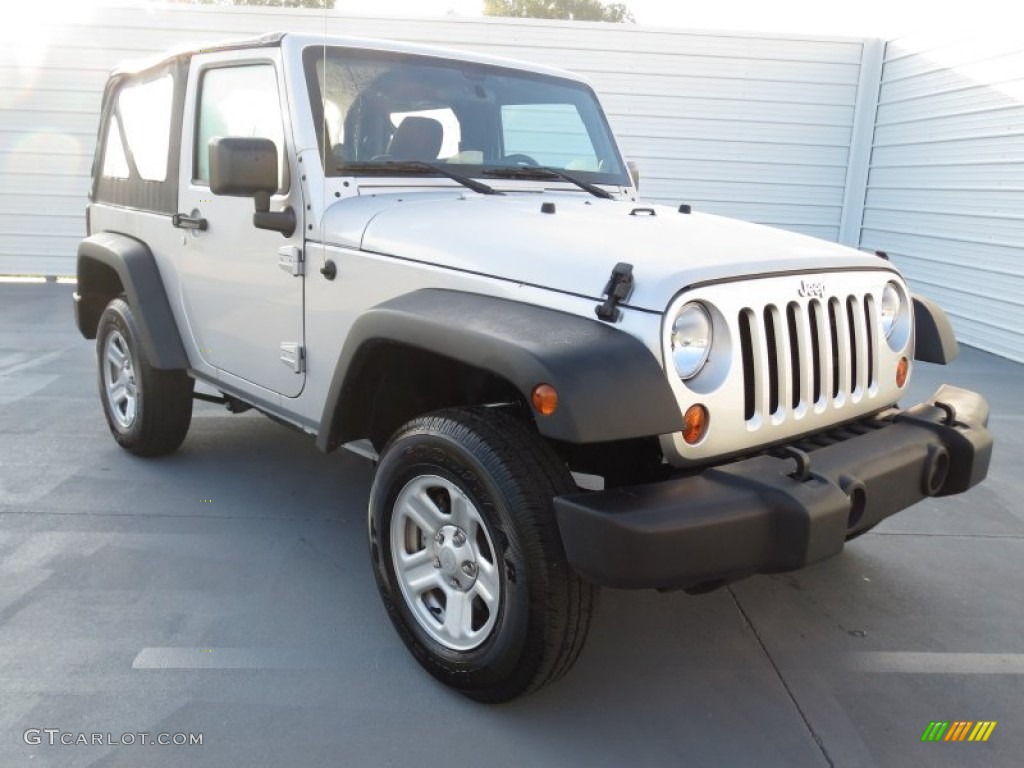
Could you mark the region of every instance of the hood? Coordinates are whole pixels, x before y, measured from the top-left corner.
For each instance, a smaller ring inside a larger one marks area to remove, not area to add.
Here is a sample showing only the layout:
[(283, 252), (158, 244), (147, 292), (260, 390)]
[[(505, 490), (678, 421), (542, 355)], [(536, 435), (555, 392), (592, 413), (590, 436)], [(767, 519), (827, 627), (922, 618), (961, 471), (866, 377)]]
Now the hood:
[[(600, 300), (614, 265), (620, 262), (632, 263), (635, 288), (626, 306), (662, 313), (681, 289), (694, 283), (775, 272), (797, 272), (886, 266), (877, 257), (816, 238), (709, 214), (683, 214), (671, 207), (564, 194), (512, 193), (501, 197), (447, 192), (415, 192), (355, 198), (338, 202), (327, 211), (324, 221), (325, 242), (438, 265)], [(554, 213), (542, 212), (542, 205), (554, 204)]]

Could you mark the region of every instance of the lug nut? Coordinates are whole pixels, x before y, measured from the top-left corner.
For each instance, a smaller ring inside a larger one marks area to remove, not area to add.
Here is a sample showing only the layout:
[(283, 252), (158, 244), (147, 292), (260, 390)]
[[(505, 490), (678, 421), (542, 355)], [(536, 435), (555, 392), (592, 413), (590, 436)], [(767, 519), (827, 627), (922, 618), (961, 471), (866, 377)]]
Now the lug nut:
[(472, 562), (466, 561), (462, 566), (462, 571), (468, 576), (473, 577), (476, 573), (477, 569), (476, 565)]
[(439, 558), (435, 558), (433, 561), (433, 567), (435, 568), (439, 568), (441, 567), (441, 563)]
[(457, 589), (461, 589), (461, 585), (458, 579), (453, 577), (450, 581), (451, 586)]
[(459, 531), (454, 534), (452, 539), (453, 543), (456, 547), (462, 547), (466, 542), (466, 537), (464, 533)]
[(443, 532), (438, 531), (434, 538), (437, 544), (443, 544), (445, 539), (444, 536)]

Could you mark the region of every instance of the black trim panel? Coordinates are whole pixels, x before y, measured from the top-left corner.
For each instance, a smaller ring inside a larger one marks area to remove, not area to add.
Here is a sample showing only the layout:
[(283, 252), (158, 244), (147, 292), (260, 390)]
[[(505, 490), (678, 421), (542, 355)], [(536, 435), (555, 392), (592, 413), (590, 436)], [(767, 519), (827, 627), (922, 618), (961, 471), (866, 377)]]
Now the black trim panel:
[(379, 343), (396, 343), (428, 352), (490, 372), (512, 384), (528, 403), (534, 386), (548, 382), (559, 392), (559, 408), (550, 416), (536, 416), (538, 430), (547, 437), (573, 443), (593, 443), (672, 433), (683, 426), (680, 411), (662, 368), (652, 353), (634, 337), (597, 321), (541, 307), (488, 296), (441, 289), (424, 289), (384, 302), (361, 315), (348, 334), (325, 403), (317, 444), (321, 450), (332, 450), (348, 440), (366, 436), (347, 434), (343, 409), (360, 405), (347, 403), (345, 398), (355, 391), (362, 358)]
[(958, 356), (959, 347), (952, 326), (945, 312), (934, 301), (919, 295), (913, 295), (913, 302), (916, 340), (915, 341), (914, 358), (919, 361), (943, 364), (949, 364)]
[(122, 234), (103, 232), (88, 237), (79, 244), (77, 268), (78, 290), (75, 295), (76, 322), (81, 333), (87, 339), (95, 338), (99, 318), (107, 303), (116, 296), (102, 276), (106, 271), (101, 268), (106, 266), (116, 274), (136, 317), (143, 346), (153, 367), (160, 369), (185, 369), (189, 367), (188, 358), (172, 313), (157, 265), (149, 248), (142, 242)]

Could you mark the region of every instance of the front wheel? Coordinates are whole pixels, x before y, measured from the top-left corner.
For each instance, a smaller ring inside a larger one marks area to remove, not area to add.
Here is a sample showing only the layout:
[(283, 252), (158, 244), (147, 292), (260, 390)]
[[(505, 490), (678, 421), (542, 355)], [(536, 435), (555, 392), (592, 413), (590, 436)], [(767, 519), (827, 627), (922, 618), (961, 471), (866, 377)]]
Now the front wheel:
[(498, 702), (539, 689), (563, 676), (577, 659), (584, 643), (596, 597), (596, 588), (580, 579), (567, 564), (552, 507), (552, 498), (575, 488), (567, 470), (550, 448), (527, 424), (499, 410), (485, 409), (451, 409), (415, 419), (400, 429), (383, 452), (370, 497), (370, 536), (375, 575), (385, 605), (398, 632), (419, 663), (438, 680), (480, 701)]

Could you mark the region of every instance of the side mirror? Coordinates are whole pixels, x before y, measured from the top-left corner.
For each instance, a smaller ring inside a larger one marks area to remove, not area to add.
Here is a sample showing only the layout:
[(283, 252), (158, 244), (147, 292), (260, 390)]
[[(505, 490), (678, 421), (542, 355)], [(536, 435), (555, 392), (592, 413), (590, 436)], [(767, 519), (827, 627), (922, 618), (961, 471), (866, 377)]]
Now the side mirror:
[(264, 138), (216, 137), (209, 142), (210, 189), (213, 194), (240, 197), (253, 197), (255, 208), (253, 223), (256, 228), (279, 232), (289, 238), (295, 231), (297, 224), (296, 216), (291, 206), (280, 212), (269, 212), (270, 197), (278, 189), (278, 149), (272, 140)]
[(627, 167), (635, 187), (639, 192), (640, 184), (640, 171), (636, 161), (627, 161)]

